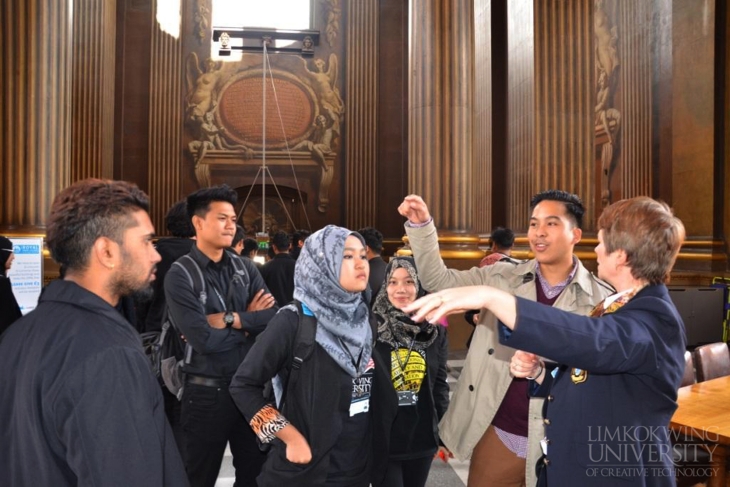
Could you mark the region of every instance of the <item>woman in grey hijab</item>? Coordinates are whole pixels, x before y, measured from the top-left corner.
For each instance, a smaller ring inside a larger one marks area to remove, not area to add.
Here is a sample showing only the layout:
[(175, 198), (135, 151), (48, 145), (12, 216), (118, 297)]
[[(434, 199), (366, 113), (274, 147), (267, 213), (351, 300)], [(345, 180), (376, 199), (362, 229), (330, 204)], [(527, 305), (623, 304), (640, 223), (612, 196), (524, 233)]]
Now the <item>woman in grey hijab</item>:
[(387, 464), (374, 470), (373, 485), (377, 487), (423, 487), (427, 480), (433, 458), (437, 453), (445, 461), (451, 454), (443, 447), (439, 447), (438, 424), (449, 404), (449, 389), (446, 368), (448, 344), (445, 327), (427, 322), (416, 323), (400, 309), (426, 294), (419, 281), (414, 259), (407, 257), (394, 257), (385, 269), (385, 279), (375, 300), (373, 310), (379, 323), (375, 355), (384, 363), (384, 368), (390, 372), (387, 382), (381, 382), (379, 375), (374, 392), (384, 413), (378, 415), (380, 428), (376, 429), (376, 442), (388, 453)]
[[(366, 487), (370, 484), (371, 450), (371, 388), (374, 371), (379, 368), (372, 358), (375, 324), (370, 315), (368, 282), (369, 268), (363, 238), (356, 232), (330, 225), (312, 235), (306, 240), (296, 264), (294, 302), (280, 309), (248, 353), (233, 379), (230, 390), (232, 397), (261, 441), (272, 445), (258, 481), (259, 487), (288, 485), (307, 486), (341, 486)], [(264, 390), (266, 383), (273, 379), (276, 401), (267, 400)]]

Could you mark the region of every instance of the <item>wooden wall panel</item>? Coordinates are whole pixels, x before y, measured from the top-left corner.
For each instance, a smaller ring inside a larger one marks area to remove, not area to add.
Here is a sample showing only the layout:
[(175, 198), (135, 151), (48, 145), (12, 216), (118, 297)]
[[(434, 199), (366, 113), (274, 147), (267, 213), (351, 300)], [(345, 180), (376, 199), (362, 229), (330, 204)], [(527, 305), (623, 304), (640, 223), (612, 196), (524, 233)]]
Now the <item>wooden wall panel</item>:
[[(593, 50), (591, 50), (593, 34), (590, 3), (583, 0), (560, 0), (551, 2), (535, 1), (535, 164), (533, 188), (536, 192), (548, 189), (559, 189), (578, 194), (589, 207), (594, 194), (593, 139), (592, 122), (594, 118)], [(591, 228), (593, 221), (592, 212), (587, 211), (584, 225)]]
[(378, 41), (378, 0), (361, 0), (357, 2), (350, 2), (345, 35), (347, 37), (345, 77), (347, 106), (346, 119), (346, 149), (344, 161), (345, 173), (345, 223), (348, 228), (357, 229), (366, 226), (374, 226), (376, 222), (379, 188), (377, 182), (377, 167), (378, 145), (377, 136), (378, 110), (378, 71), (377, 67)]
[(116, 33), (116, 0), (75, 0), (73, 4), (73, 92), (71, 144), (71, 182), (90, 177), (105, 178), (113, 178), (115, 49)]
[(491, 28), (492, 18), (491, 12), (492, 0), (475, 0), (474, 6), (474, 111), (473, 162), (474, 166), (472, 187), (470, 193), (474, 209), (473, 222), (474, 232), (481, 234), (490, 232), (492, 225), (491, 217), (492, 213), (492, 205), (491, 201), (493, 183), (492, 178), (492, 57), (492, 32)]
[(432, 0), (411, 5), (411, 43), (409, 98), (409, 190), (422, 195), (431, 209), (439, 228), (457, 232), (473, 232), (472, 155), (473, 63), (473, 17), (472, 2), (465, 0)]
[(508, 125), (507, 172), (507, 226), (516, 231), (526, 231), (530, 197), (535, 193), (535, 174), (539, 169), (540, 161), (535, 160), (535, 69), (534, 8), (532, 3), (519, 0), (508, 0), (507, 12), (508, 72), (507, 80), (508, 100)]
[[(182, 153), (183, 89), (182, 46), (181, 40), (163, 31), (157, 22), (153, 22), (151, 40), (151, 66), (149, 84), (150, 99), (149, 112), (148, 192), (151, 200), (151, 216), (159, 234), (163, 231), (164, 217), (168, 210), (182, 195)], [(153, 2), (153, 13), (155, 11), (157, 2)], [(190, 2), (182, 2), (186, 5)]]
[(71, 105), (72, 14), (70, 2), (60, 2), (56, 0), (11, 0), (0, 3), (0, 36), (2, 43), (0, 58), (0, 153), (0, 188), (0, 229), (28, 228), (32, 230), (44, 226), (51, 203), (58, 191), (69, 184), (69, 172)]
[(617, 24), (620, 46), (620, 78), (617, 94), (617, 104), (621, 113), (620, 154), (618, 159), (620, 179), (620, 191), (611, 201), (642, 195), (651, 196), (653, 192), (652, 183), (652, 84), (653, 54), (652, 50), (653, 36), (652, 22), (653, 6), (651, 2), (620, 2), (619, 19)]

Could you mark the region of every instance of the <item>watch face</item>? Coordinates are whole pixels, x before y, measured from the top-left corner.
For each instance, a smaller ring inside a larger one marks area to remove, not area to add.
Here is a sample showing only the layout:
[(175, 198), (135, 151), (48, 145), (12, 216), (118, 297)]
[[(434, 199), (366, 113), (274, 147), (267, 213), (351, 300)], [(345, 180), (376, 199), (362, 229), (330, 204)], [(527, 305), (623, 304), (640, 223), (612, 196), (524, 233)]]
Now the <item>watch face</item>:
[(231, 326), (234, 322), (234, 317), (232, 312), (226, 312), (224, 315), (223, 319), (224, 323), (228, 326)]

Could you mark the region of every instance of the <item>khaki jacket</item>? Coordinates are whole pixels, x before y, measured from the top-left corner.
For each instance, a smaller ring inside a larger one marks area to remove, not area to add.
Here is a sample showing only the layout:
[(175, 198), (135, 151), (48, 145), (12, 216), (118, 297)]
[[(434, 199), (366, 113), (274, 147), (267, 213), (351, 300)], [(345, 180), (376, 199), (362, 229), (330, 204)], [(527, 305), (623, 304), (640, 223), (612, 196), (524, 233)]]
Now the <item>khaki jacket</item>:
[[(482, 312), (466, 360), (448, 409), (439, 426), (440, 439), (459, 460), (469, 459), (475, 446), (491, 423), (512, 381), (508, 365), (516, 349), (500, 345), (497, 327), (497, 321), (493, 314)], [(517, 265), (501, 262), (486, 267), (463, 270), (448, 269), (440, 257), (436, 227), (432, 223), (421, 228), (405, 227), (418, 269), (419, 278), (427, 291), (434, 292), (448, 288), (473, 285), (490, 285), (526, 299), (536, 301), (536, 261), (532, 260)], [(586, 315), (595, 305), (614, 292), (609, 286), (595, 277), (579, 262), (574, 278), (553, 305), (560, 309)], [(526, 462), (526, 485), (536, 485), (535, 466), (541, 454), (539, 442), (544, 436), (542, 417), (543, 398), (531, 398), (530, 403), (528, 433), (528, 452)]]

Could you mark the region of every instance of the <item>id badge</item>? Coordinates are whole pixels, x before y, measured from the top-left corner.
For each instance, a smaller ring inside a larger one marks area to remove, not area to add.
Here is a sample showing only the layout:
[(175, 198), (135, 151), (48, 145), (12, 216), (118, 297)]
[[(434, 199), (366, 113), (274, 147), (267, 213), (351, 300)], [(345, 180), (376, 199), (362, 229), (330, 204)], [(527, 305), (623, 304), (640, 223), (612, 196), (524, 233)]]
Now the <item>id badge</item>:
[(397, 391), (398, 402), (398, 406), (411, 406), (416, 405), (418, 397), (417, 393), (413, 391)]
[(366, 398), (351, 402), (349, 412), (350, 418), (358, 414), (368, 412), (369, 410), (369, 396)]

